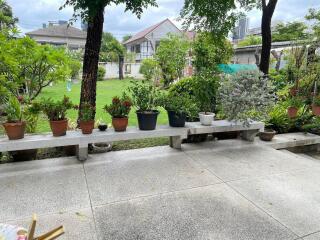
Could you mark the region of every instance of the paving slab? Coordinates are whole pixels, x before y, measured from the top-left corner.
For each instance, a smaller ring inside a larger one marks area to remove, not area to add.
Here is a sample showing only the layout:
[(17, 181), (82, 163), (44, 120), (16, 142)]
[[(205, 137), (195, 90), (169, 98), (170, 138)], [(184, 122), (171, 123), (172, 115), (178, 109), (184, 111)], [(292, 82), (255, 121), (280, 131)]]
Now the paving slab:
[(94, 211), (99, 239), (109, 240), (127, 240), (132, 239), (147, 240), (203, 240), (207, 239), (222, 240), (266, 240), (295, 239), (297, 236), (232, 190), (224, 184), (217, 184), (217, 185), (161, 195), (147, 198), (143, 198), (96, 207)]
[(302, 238), (304, 240), (319, 240), (320, 238), (320, 232), (318, 232), (313, 234), (312, 234)]
[[(60, 237), (59, 236), (59, 240), (72, 240), (76, 239), (87, 240), (95, 240), (97, 239), (95, 231), (94, 219), (92, 214), (91, 209), (86, 209), (70, 212), (62, 212), (57, 214), (43, 215), (38, 216), (38, 219), (36, 228), (36, 232), (35, 236), (38, 236), (47, 232), (59, 226), (63, 225), (65, 230), (65, 234)], [(31, 215), (30, 217), (22, 220), (9, 222), (11, 224), (24, 227), (28, 229), (31, 221)]]
[[(93, 206), (145, 196), (184, 189), (215, 184), (222, 181), (193, 161), (183, 152), (172, 152), (172, 150), (165, 150), (168, 148), (159, 148), (158, 154), (152, 155), (154, 149), (150, 149), (150, 153), (146, 148), (142, 155), (140, 151), (128, 151), (123, 153), (115, 154), (105, 162), (95, 161), (85, 163), (85, 169), (88, 186)], [(108, 153), (104, 155), (108, 158)]]
[(311, 168), (304, 170), (281, 174), (263, 177), (252, 180), (245, 180), (230, 182), (229, 184), (244, 196), (278, 220), (300, 236), (303, 236), (320, 230), (320, 225), (320, 168)]
[(279, 173), (314, 167), (320, 167), (320, 162), (313, 159), (306, 159), (297, 155), (289, 154), (266, 147), (250, 145), (245, 145), (239, 148), (231, 148), (228, 141), (224, 143), (230, 147), (228, 148), (217, 148), (207, 149), (207, 151), (187, 151), (186, 153), (213, 173), (224, 181), (230, 181), (245, 178), (250, 178)]
[(50, 168), (45, 167), (45, 163), (51, 160), (43, 160), (43, 162), (39, 161), (34, 161), (37, 163), (30, 163), (34, 168), (23, 171), (24, 165), (26, 163), (14, 165), (5, 165), (0, 167), (8, 170), (8, 173), (4, 172), (0, 173), (0, 222), (7, 220), (21, 219), (29, 217), (34, 213), (41, 214), (56, 213), (76, 209), (90, 208), (90, 203), (82, 164), (69, 165), (60, 160), (57, 161), (57, 164), (50, 163)]

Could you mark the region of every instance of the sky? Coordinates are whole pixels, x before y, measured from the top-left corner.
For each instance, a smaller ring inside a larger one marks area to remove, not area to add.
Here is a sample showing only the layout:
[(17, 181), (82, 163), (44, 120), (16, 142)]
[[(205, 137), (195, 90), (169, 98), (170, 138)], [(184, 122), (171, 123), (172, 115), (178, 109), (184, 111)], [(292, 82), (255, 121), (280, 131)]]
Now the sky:
[[(136, 33), (169, 17), (179, 27), (181, 27), (181, 23), (177, 21), (180, 11), (183, 6), (184, 0), (157, 0), (158, 6), (157, 8), (153, 7), (145, 10), (140, 19), (130, 12), (124, 12), (124, 5), (116, 6), (112, 5), (107, 7), (105, 11), (105, 16), (104, 31), (108, 31), (115, 35), (118, 39), (122, 39), (124, 35)], [(63, 20), (68, 20), (72, 17), (73, 10), (71, 7), (61, 10), (58, 9), (64, 2), (66, 0), (6, 0), (13, 9), (14, 15), (19, 18), (19, 22), (18, 26), (23, 33), (41, 28), (43, 23), (47, 23), (48, 21)], [(320, 0), (279, 0), (274, 17), (274, 21), (281, 21), (285, 22), (297, 20), (303, 20), (309, 8), (320, 8)], [(250, 19), (250, 28), (257, 27), (260, 25), (261, 19), (261, 11), (257, 10), (253, 10), (247, 14)], [(73, 25), (80, 26), (79, 21)]]

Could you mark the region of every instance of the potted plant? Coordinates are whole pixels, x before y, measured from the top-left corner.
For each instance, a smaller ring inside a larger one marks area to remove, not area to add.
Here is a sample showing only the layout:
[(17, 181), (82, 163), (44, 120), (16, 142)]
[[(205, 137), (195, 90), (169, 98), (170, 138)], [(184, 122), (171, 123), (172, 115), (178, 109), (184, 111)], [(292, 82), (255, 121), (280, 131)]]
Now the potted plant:
[(287, 111), (289, 118), (295, 118), (297, 115), (299, 108), (301, 104), (301, 102), (299, 98), (297, 97), (291, 97), (290, 99), (289, 97), (288, 103), (289, 101), (289, 106), (287, 110)]
[(181, 94), (177, 94), (173, 92), (168, 93), (170, 94), (164, 95), (163, 94), (162, 106), (166, 109), (168, 114), (169, 124), (172, 127), (185, 127), (186, 117), (194, 115), (194, 112), (196, 112), (198, 108), (195, 102), (191, 97), (191, 96), (185, 93)]
[(320, 96), (316, 96), (314, 99), (311, 108), (312, 106), (312, 113), (316, 116), (320, 116)]
[(51, 98), (42, 100), (41, 105), (41, 110), (42, 110), (44, 114), (46, 114), (49, 120), (51, 129), (54, 137), (62, 136), (66, 135), (66, 133), (68, 126), (68, 121), (66, 117), (66, 114), (67, 110), (72, 109), (74, 106), (68, 97), (64, 96), (64, 98), (60, 101), (58, 101), (54, 102)]
[(115, 130), (115, 131), (119, 132), (126, 131), (126, 129), (128, 125), (128, 116), (131, 109), (132, 103), (130, 98), (124, 94), (121, 98), (117, 97), (113, 97), (112, 102), (111, 104), (104, 107), (105, 111), (109, 113), (112, 117), (112, 124)]
[(160, 104), (161, 95), (159, 90), (154, 86), (150, 83), (143, 81), (135, 81), (129, 89), (132, 95), (133, 104), (137, 109), (136, 114), (137, 112), (138, 124), (140, 130), (154, 130), (156, 127), (157, 119), (159, 112), (157, 108)]
[(83, 134), (91, 134), (94, 128), (95, 121), (94, 120), (94, 116), (95, 108), (88, 102), (83, 102), (80, 108), (79, 125), (81, 130)]
[(5, 106), (5, 110), (7, 122), (3, 123), (4, 128), (9, 139), (10, 140), (15, 140), (24, 138), (24, 135), (26, 126), (26, 122), (22, 120), (22, 109), (21, 102), (14, 96), (10, 96)]
[(276, 134), (276, 131), (270, 128), (265, 128), (264, 131), (259, 133), (259, 138), (263, 141), (272, 141), (272, 140)]
[(215, 120), (214, 119), (215, 114), (211, 112), (200, 112), (199, 115), (200, 123), (205, 126), (209, 126), (213, 124), (211, 123)]

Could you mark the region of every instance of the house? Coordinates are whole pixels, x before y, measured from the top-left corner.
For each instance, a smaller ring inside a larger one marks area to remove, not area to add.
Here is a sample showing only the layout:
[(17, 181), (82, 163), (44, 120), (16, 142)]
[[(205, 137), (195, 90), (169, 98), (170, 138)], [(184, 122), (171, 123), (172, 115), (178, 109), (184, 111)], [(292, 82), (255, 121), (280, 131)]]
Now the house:
[(59, 21), (59, 24), (53, 24), (51, 23), (47, 26), (44, 24), (43, 28), (33, 31), (25, 33), (26, 35), (33, 39), (37, 42), (41, 44), (49, 44), (59, 46), (64, 45), (71, 49), (84, 49), (86, 41), (86, 37), (87, 33), (77, 28), (70, 26), (64, 21)]
[(127, 50), (135, 55), (135, 62), (139, 63), (144, 59), (152, 57), (160, 43), (160, 40), (166, 37), (169, 33), (174, 34), (184, 34), (180, 29), (176, 27), (174, 23), (168, 19), (166, 19), (161, 22), (154, 25), (134, 35), (130, 39), (123, 43)]

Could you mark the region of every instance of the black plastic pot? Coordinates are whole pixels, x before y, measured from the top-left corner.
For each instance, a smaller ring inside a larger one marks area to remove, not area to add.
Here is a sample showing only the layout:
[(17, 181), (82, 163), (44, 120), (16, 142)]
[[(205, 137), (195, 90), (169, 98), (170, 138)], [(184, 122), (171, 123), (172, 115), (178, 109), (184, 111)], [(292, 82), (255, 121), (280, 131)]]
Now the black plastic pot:
[(172, 127), (183, 127), (185, 126), (186, 118), (186, 114), (183, 114), (177, 113), (174, 111), (169, 111), (168, 109), (167, 113), (168, 112), (169, 125)]
[(159, 111), (153, 110), (155, 111), (143, 111), (145, 112), (138, 111), (136, 112), (137, 114), (139, 129), (142, 130), (153, 130), (156, 128), (157, 118)]

